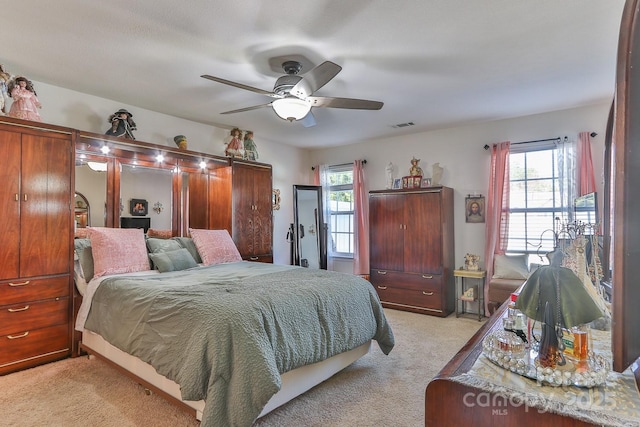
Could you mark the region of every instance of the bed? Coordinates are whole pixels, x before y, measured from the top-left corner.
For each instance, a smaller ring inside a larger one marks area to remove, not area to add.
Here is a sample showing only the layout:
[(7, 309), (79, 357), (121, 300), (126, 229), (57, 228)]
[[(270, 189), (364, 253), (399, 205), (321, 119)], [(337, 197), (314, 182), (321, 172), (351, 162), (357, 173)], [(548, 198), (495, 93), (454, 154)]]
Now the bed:
[(171, 397), (179, 400), (194, 410), (203, 425), (251, 425), (256, 419), (329, 377), (368, 352), (371, 340), (375, 340), (386, 355), (394, 346), (393, 335), (374, 289), (367, 281), (358, 277), (329, 271), (242, 261), (226, 232), (217, 230), (191, 230), (192, 239), (177, 240), (182, 246), (178, 257), (173, 239), (145, 239), (142, 230), (95, 229), (89, 231), (95, 273), (83, 291), (84, 297), (76, 321), (76, 329), (82, 332), (82, 347), (90, 353), (109, 360)]

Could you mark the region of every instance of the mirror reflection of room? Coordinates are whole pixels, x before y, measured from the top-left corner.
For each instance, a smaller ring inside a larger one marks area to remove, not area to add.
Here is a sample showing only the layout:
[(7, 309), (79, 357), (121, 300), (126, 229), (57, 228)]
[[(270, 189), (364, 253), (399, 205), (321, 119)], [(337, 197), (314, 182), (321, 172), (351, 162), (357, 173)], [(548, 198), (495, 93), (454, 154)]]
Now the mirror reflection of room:
[[(87, 212), (86, 225), (82, 218), (76, 226), (82, 228), (87, 226), (100, 227), (105, 227), (107, 190), (107, 180), (106, 163), (102, 162), (83, 162), (76, 165), (75, 172), (75, 186), (77, 194), (81, 194), (84, 198), (86, 203), (90, 208)], [(75, 201), (77, 207), (78, 198), (76, 196)], [(79, 218), (76, 218), (77, 223)]]
[[(122, 164), (120, 193), (121, 201), (121, 218), (140, 218), (145, 217), (150, 219), (149, 223), (151, 228), (162, 230), (171, 230), (172, 226), (171, 210), (172, 186), (173, 175), (170, 169), (150, 168), (127, 164)], [(147, 205), (144, 216), (130, 211), (130, 200), (145, 200)], [(154, 210), (153, 206), (161, 206), (162, 209)]]

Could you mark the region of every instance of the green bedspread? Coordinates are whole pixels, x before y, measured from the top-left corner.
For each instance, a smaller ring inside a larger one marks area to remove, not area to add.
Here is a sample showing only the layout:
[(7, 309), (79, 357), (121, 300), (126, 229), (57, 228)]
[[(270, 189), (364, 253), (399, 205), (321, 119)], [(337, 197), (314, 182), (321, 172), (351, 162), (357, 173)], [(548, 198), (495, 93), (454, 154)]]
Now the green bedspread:
[(368, 282), (358, 277), (329, 271), (258, 263), (240, 262), (140, 277), (115, 277), (105, 279), (95, 292), (85, 328), (97, 332), (112, 344), (152, 365), (156, 371), (178, 383), (184, 400), (206, 400), (201, 426), (249, 426), (254, 422), (266, 403), (281, 387), (280, 374), (304, 365), (311, 364), (356, 347), (374, 338), (386, 355), (393, 349), (394, 338), (375, 291)]

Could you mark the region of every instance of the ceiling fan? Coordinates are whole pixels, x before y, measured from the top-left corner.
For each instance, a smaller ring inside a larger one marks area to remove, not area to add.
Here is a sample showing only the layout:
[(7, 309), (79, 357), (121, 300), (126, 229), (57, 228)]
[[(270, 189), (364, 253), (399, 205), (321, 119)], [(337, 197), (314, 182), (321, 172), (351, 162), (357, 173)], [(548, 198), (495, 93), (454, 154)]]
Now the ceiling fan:
[(383, 102), (349, 98), (325, 97), (311, 96), (315, 92), (331, 80), (341, 71), (342, 67), (330, 61), (324, 62), (303, 75), (298, 75), (302, 68), (300, 62), (291, 60), (283, 62), (282, 67), (286, 74), (278, 78), (272, 92), (243, 84), (208, 75), (202, 75), (201, 77), (214, 81), (268, 96), (276, 99), (269, 103), (224, 112), (220, 114), (229, 114), (243, 112), (266, 107), (272, 107), (274, 111), (280, 118), (290, 121), (302, 120), (302, 124), (306, 127), (315, 126), (315, 119), (311, 111), (311, 107), (321, 107), (351, 109), (378, 110), (382, 108)]

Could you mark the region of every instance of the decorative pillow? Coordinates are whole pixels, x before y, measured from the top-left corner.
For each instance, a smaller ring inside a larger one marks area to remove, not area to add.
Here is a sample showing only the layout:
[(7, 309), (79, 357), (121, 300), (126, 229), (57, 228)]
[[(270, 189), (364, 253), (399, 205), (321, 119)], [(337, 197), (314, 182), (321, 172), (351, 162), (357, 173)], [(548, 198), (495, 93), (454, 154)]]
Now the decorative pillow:
[(171, 239), (176, 241), (184, 248), (188, 250), (194, 259), (198, 263), (202, 263), (202, 260), (194, 243), (192, 238), (188, 237), (174, 237)]
[(143, 229), (111, 228), (95, 227), (97, 228), (89, 228), (89, 237), (91, 241), (94, 265), (94, 277), (98, 277), (109, 274), (127, 273), (141, 271), (150, 270), (150, 267), (145, 240)]
[(158, 253), (150, 253), (149, 255), (156, 269), (163, 273), (165, 272), (176, 271), (192, 268), (197, 266), (197, 264), (187, 249), (181, 248), (177, 250)]
[(493, 278), (514, 279), (527, 279), (529, 275), (529, 272), (527, 264), (527, 255), (495, 255), (494, 262), (494, 271)]
[(227, 230), (216, 230), (190, 229), (190, 233), (194, 243), (202, 259), (204, 265), (209, 265), (242, 261), (242, 259), (232, 239)]
[(172, 230), (162, 230), (150, 228), (147, 231), (147, 237), (151, 238), (151, 237), (163, 239), (170, 239), (172, 236)]
[(78, 238), (88, 238), (88, 229), (86, 228), (76, 228), (75, 233), (75, 237)]
[(85, 281), (88, 282), (93, 278), (94, 274), (94, 266), (92, 250), (91, 246), (91, 242), (89, 238), (79, 238), (74, 240), (74, 248), (82, 271), (82, 275)]
[(159, 253), (178, 250), (182, 248), (179, 242), (171, 239), (157, 238), (151, 238), (146, 239), (146, 242), (149, 253)]

